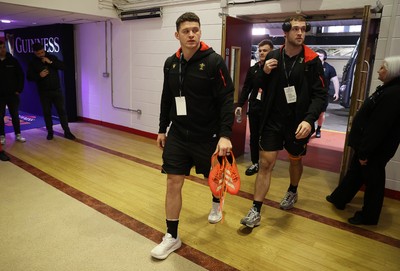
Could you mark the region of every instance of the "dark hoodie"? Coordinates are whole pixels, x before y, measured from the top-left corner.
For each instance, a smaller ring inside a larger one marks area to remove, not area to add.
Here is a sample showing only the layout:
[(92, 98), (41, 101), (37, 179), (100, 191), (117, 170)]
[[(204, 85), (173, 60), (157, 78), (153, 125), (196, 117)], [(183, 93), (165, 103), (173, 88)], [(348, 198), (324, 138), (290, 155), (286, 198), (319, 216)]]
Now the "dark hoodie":
[[(225, 63), (221, 56), (215, 53), (213, 49), (201, 42), (200, 49), (186, 62), (182, 56), (182, 76), (183, 80), (182, 87), (180, 82), (179, 69), (182, 50), (180, 49), (173, 55), (166, 60), (164, 67), (164, 81), (161, 102), (161, 107), (159, 127), (159, 133), (166, 133), (167, 128), (171, 123), (171, 128), (169, 133), (179, 137), (184, 140), (196, 142), (203, 142), (208, 141), (222, 137), (231, 137), (233, 118), (233, 99), (234, 87)], [(182, 95), (186, 100), (186, 104), (187, 116), (177, 116), (175, 98), (180, 96), (179, 89), (182, 89)]]
[(12, 96), (16, 94), (16, 92), (21, 93), (24, 87), (24, 74), (22, 69), (19, 63), (10, 53), (6, 53), (6, 57), (4, 60), (0, 60), (0, 97)]
[(293, 74), (298, 74), (291, 84), (295, 86), (297, 97), (297, 101), (289, 105), (286, 102), (283, 90), (287, 85), (282, 62), (282, 55), (284, 46), (269, 53), (266, 58), (266, 61), (272, 58), (278, 59), (278, 67), (274, 69), (268, 75), (264, 73), (263, 80), (263, 115), (260, 127), (261, 133), (272, 114), (276, 113), (274, 110), (279, 112), (283, 117), (286, 113), (289, 119), (282, 119), (286, 124), (290, 123), (291, 127), (295, 129), (303, 121), (308, 122), (312, 128), (311, 134), (315, 131), (314, 122), (318, 119), (326, 99), (327, 93), (324, 84), (324, 73), (321, 61), (319, 59), (317, 54), (308, 47), (303, 44), (303, 51), (296, 59), (297, 63), (294, 67)]
[(400, 140), (400, 76), (379, 87), (370, 97), (368, 97), (364, 102), (355, 116), (352, 125), (349, 135), (348, 144), (350, 146), (358, 152), (359, 159), (363, 160), (372, 158), (373, 157), (388, 160), (393, 157), (398, 147)]
[[(59, 90), (61, 88), (58, 70), (64, 70), (64, 64), (57, 57), (46, 52), (45, 56), (53, 63), (51, 64), (43, 63), (41, 59), (35, 56), (30, 63), (28, 69), (27, 74), (27, 78), (29, 81), (33, 81), (37, 83), (38, 88), (40, 92)], [(45, 69), (49, 69), (49, 74), (45, 77), (40, 77), (40, 72)]]

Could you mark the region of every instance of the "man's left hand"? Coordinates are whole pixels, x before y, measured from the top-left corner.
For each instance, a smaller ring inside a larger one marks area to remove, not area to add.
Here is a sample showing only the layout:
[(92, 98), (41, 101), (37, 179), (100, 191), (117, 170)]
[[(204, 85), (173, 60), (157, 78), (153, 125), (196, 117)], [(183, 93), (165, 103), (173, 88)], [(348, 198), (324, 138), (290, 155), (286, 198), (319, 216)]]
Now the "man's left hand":
[(232, 146), (231, 142), (229, 138), (221, 137), (218, 142), (217, 147), (215, 152), (219, 152), (218, 153), (219, 156), (223, 156), (230, 155), (230, 152), (232, 148)]
[(295, 134), (296, 139), (301, 139), (305, 138), (310, 134), (311, 130), (311, 126), (308, 122), (304, 121), (302, 121), (298, 126), (296, 131)]

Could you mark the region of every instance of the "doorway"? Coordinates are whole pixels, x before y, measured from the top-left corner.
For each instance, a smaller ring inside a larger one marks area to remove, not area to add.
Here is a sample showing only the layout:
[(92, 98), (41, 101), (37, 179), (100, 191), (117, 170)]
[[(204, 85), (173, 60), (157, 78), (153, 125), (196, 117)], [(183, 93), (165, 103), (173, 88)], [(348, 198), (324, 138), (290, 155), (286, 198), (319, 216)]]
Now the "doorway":
[[(369, 6), (357, 9), (334, 11), (314, 11), (304, 14), (313, 27), (309, 34), (306, 37), (305, 44), (313, 49), (323, 48), (328, 54), (328, 61), (333, 62), (339, 78), (339, 82), (342, 83), (342, 76), (348, 61), (358, 49), (357, 42), (365, 28), (363, 21), (365, 18), (364, 9), (370, 10)], [(342, 106), (339, 101), (333, 102), (331, 97), (331, 101), (328, 106), (321, 139), (312, 138), (309, 145), (308, 154), (304, 159), (304, 164), (310, 166), (334, 172), (341, 172), (343, 153), (345, 147), (345, 141), (348, 128), (348, 121), (351, 108)], [(294, 14), (258, 14), (254, 15), (248, 15), (238, 16), (238, 18), (253, 25), (252, 32), (255, 28), (264, 29), (265, 32), (251, 38), (252, 56), (252, 63), (256, 62), (255, 46), (260, 41), (265, 38), (271, 39), (275, 46), (275, 48), (279, 48), (284, 42), (281, 26), (285, 18)], [(244, 151), (245, 155), (249, 155), (249, 133), (247, 129), (245, 140), (245, 147)], [(370, 62), (373, 61), (376, 47), (370, 47), (369, 52)], [(370, 37), (377, 38), (379, 27), (374, 27), (372, 31), (376, 33)], [(287, 160), (287, 156), (286, 152), (280, 152), (280, 159)], [(329, 27), (336, 28), (342, 28), (342, 31), (329, 31)], [(376, 16), (374, 24), (379, 26), (380, 16)], [(369, 87), (369, 82), (363, 85), (363, 87)], [(359, 27), (358, 31), (350, 31), (350, 29), (355, 29)], [(241, 32), (236, 32), (236, 36), (240, 36)], [(228, 37), (224, 43), (229, 43)]]

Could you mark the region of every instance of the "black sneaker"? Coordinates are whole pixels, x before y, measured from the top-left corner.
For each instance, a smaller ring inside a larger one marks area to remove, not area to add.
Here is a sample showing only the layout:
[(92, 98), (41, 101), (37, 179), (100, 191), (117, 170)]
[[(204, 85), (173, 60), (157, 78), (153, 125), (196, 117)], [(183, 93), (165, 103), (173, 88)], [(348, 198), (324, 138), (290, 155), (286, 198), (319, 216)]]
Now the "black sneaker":
[(320, 130), (316, 130), (316, 134), (315, 137), (317, 138), (321, 138), (321, 131)]
[(4, 153), (6, 152), (2, 151), (0, 153), (0, 160), (3, 161), (8, 161), (11, 159)]
[(259, 167), (258, 163), (254, 163), (256, 164), (252, 164), (245, 172), (245, 175), (249, 176), (253, 175), (259, 171)]
[(47, 140), (51, 140), (55, 137), (54, 136), (53, 132), (48, 132), (48, 134), (46, 138)]
[(77, 138), (70, 132), (66, 132), (65, 131), (64, 136), (66, 139), (74, 140)]

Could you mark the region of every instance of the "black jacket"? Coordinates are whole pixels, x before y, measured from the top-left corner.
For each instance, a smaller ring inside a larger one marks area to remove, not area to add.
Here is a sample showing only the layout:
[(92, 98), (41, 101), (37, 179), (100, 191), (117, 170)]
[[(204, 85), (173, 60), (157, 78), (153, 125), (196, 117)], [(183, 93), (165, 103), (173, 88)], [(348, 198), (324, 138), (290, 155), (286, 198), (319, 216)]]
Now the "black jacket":
[[(311, 125), (312, 129), (311, 134), (315, 131), (314, 123), (318, 119), (326, 99), (327, 93), (324, 84), (324, 73), (321, 61), (319, 59), (317, 54), (308, 47), (303, 44), (303, 49), (304, 59), (299, 60), (301, 65), (296, 65), (296, 69), (303, 69), (304, 75), (300, 80), (299, 84), (295, 86), (297, 97), (297, 101), (295, 104), (295, 122), (296, 128), (302, 121), (306, 121)], [(282, 66), (281, 56), (283, 47), (282, 47), (271, 52), (267, 55), (266, 60), (273, 58), (278, 59), (278, 67), (273, 70), (268, 75), (264, 73), (263, 78), (263, 106), (262, 121), (260, 127), (261, 133), (270, 115), (273, 108), (277, 91), (283, 91), (279, 85), (281, 76), (285, 76), (280, 72), (282, 69), (281, 64)]]
[(249, 113), (251, 113), (259, 110), (262, 108), (262, 104), (260, 100), (257, 100), (258, 90), (261, 85), (260, 81), (260, 76), (262, 76), (263, 71), (262, 69), (263, 67), (260, 62), (259, 62), (254, 65), (250, 67), (246, 75), (245, 81), (238, 101), (238, 106), (242, 108), (246, 101), (249, 100)]
[(373, 157), (379, 157), (388, 160), (394, 156), (400, 142), (400, 76), (383, 85), (378, 87), (376, 91), (369, 97), (364, 102), (355, 116), (352, 125), (351, 130), (349, 134), (348, 145), (358, 152), (359, 158), (363, 160)]
[[(165, 133), (171, 123), (171, 128), (169, 132), (189, 141), (207, 141), (221, 137), (231, 137), (234, 114), (233, 113), (233, 101), (234, 87), (225, 63), (221, 56), (215, 53), (213, 49), (201, 41), (201, 47), (187, 62), (182, 58), (181, 76), (183, 82), (181, 87), (180, 80), (179, 70), (181, 54), (181, 49), (166, 60), (164, 67), (164, 81), (161, 102), (161, 107), (159, 127), (159, 133)], [(187, 116), (177, 116), (175, 98), (180, 96), (179, 89), (182, 89), (182, 95), (186, 100)]]
[[(27, 78), (29, 81), (33, 81), (37, 83), (38, 88), (40, 92), (51, 91), (57, 90), (61, 88), (59, 75), (57, 70), (64, 70), (64, 64), (56, 56), (46, 53), (46, 57), (53, 62), (51, 64), (43, 63), (40, 58), (34, 56), (28, 67)], [(49, 73), (46, 77), (42, 78), (40, 77), (39, 73), (45, 69), (49, 69)]]
[(15, 95), (16, 92), (21, 93), (24, 87), (24, 73), (18, 61), (8, 52), (5, 59), (0, 62), (0, 97), (4, 97), (8, 96)]

